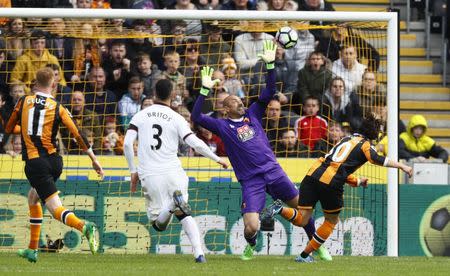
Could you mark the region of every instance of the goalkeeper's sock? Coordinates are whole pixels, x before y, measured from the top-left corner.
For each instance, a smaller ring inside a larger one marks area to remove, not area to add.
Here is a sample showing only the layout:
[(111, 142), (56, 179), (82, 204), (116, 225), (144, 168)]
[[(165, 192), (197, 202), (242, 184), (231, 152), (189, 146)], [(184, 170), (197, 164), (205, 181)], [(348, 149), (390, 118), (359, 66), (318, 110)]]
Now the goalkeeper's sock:
[(35, 204), (37, 205), (29, 205), (30, 216), (29, 220), (30, 226), (30, 236), (29, 249), (33, 249), (34, 250), (38, 249), (40, 234), (41, 226), (43, 219), (43, 213), (42, 208), (40, 203)]
[(309, 240), (311, 240), (312, 239), (314, 234), (316, 231), (315, 224), (315, 220), (311, 216), (307, 224), (304, 226), (303, 227), (307, 235)]
[(171, 220), (173, 216), (173, 212), (169, 209), (165, 209), (161, 211), (156, 220), (155, 223), (159, 231), (164, 231), (167, 227)]
[(302, 254), (304, 253), (309, 255), (312, 252), (316, 250), (326, 241), (333, 231), (335, 226), (336, 225), (332, 223), (327, 220), (324, 221), (324, 222), (317, 230), (314, 234), (313, 237), (308, 243), (305, 249)]
[(184, 231), (187, 235), (190, 241), (194, 251), (194, 257), (197, 258), (201, 255), (205, 255), (204, 254), (202, 247), (200, 235), (199, 230), (197, 224), (193, 218), (192, 216), (187, 216), (180, 220), (180, 222)]
[(64, 223), (65, 224), (78, 230), (81, 232), (83, 231), (84, 222), (77, 217), (72, 211), (68, 210), (62, 206), (55, 208), (54, 214), (54, 218)]
[(248, 244), (253, 247), (256, 245), (256, 241), (258, 232), (257, 232), (252, 235), (247, 235), (244, 231), (244, 236)]
[(285, 207), (284, 206), (280, 212), (280, 215), (284, 218), (289, 221), (294, 225), (297, 226), (301, 226), (302, 220), (302, 216), (300, 210), (293, 208)]

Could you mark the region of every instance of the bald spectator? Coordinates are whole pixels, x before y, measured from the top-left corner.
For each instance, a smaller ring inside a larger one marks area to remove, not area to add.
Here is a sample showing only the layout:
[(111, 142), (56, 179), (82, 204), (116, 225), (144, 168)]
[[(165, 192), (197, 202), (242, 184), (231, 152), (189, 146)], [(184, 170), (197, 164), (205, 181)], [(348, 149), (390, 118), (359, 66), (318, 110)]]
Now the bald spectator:
[[(70, 108), (73, 120), (77, 123), (81, 130), (84, 130), (92, 132), (93, 140), (93, 150), (96, 151), (100, 150), (101, 145), (102, 131), (103, 128), (100, 123), (98, 116), (95, 112), (85, 108), (85, 99), (84, 94), (80, 91), (73, 91), (71, 99), (71, 104)], [(61, 135), (66, 148), (70, 154), (81, 154), (81, 152), (76, 144), (76, 141), (71, 135), (66, 127), (61, 127)]]
[(85, 96), (86, 102), (86, 108), (87, 108), (93, 111), (99, 116), (99, 120), (103, 126), (104, 122), (105, 116), (110, 116), (115, 117), (116, 113), (117, 100), (114, 93), (106, 88), (106, 77), (104, 69), (101, 67), (93, 67), (89, 73), (88, 77), (90, 90)]
[(341, 48), (340, 54), (340, 59), (334, 61), (331, 70), (334, 76), (338, 76), (342, 78), (345, 82), (345, 94), (348, 95), (356, 89), (362, 82), (362, 76), (368, 66), (362, 64), (357, 61), (358, 56), (356, 50), (355, 46), (351, 45), (346, 45)]

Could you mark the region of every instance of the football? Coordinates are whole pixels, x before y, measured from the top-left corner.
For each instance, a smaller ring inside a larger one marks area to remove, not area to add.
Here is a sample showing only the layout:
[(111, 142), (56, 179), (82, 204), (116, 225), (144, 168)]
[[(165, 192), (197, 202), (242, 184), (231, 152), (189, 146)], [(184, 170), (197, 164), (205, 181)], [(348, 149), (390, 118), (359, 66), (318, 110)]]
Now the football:
[(432, 203), (425, 213), (422, 219), (420, 235), (422, 246), (427, 256), (450, 256), (450, 196), (445, 196), (438, 199)]
[(298, 39), (298, 35), (297, 31), (288, 26), (287, 26), (280, 28), (277, 32), (275, 38), (279, 45), (285, 49), (293, 48), (296, 44)]

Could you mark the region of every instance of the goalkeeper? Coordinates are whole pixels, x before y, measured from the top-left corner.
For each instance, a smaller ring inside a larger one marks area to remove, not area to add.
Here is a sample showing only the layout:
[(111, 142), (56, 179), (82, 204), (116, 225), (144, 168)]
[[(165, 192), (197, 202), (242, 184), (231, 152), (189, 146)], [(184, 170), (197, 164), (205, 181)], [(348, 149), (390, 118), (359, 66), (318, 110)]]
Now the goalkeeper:
[[(234, 95), (225, 98), (223, 105), (228, 118), (217, 119), (201, 114), (201, 108), (212, 87), (220, 81), (210, 79), (214, 70), (207, 66), (202, 68), (201, 72), (202, 80), (202, 87), (198, 98), (194, 106), (191, 117), (194, 122), (220, 136), (224, 143), (225, 148), (235, 172), (237, 178), (241, 185), (242, 197), (241, 211), (243, 215), (244, 225), (244, 237), (248, 243), (241, 257), (244, 261), (252, 259), (256, 243), (256, 239), (260, 224), (259, 219), (260, 213), (264, 208), (266, 197), (266, 191), (275, 199), (280, 199), (292, 208), (292, 218), (296, 217), (299, 194), (298, 190), (291, 181), (278, 163), (272, 150), (261, 122), (268, 104), (276, 92), (274, 63), (275, 59), (276, 45), (271, 41), (264, 41), (264, 52), (258, 56), (266, 63), (268, 71), (267, 83), (258, 100), (246, 110), (240, 98)], [(315, 231), (314, 221), (312, 218), (304, 228), (310, 240)], [(317, 252), (322, 259), (331, 259), (325, 248)]]

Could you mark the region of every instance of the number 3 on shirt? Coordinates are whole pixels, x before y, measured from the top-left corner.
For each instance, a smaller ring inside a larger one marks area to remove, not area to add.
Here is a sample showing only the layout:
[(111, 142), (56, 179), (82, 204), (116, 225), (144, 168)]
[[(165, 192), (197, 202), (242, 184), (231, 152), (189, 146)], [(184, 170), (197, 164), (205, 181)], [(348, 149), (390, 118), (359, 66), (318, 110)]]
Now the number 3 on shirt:
[(156, 150), (160, 149), (161, 145), (162, 145), (162, 141), (160, 137), (162, 133), (162, 129), (160, 125), (158, 124), (153, 124), (152, 127), (152, 129), (156, 129), (156, 133), (154, 133), (153, 137), (157, 142), (157, 144), (155, 145), (151, 145), (151, 148), (152, 150)]

